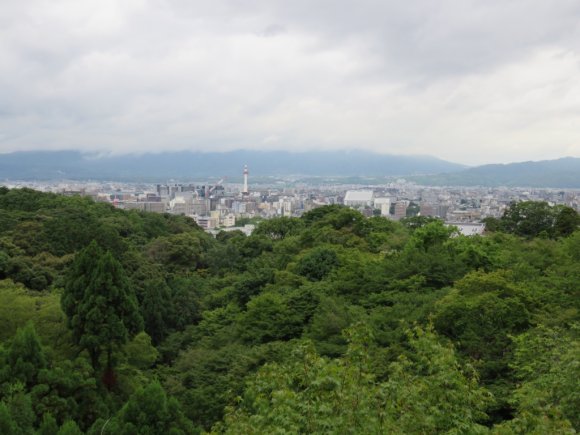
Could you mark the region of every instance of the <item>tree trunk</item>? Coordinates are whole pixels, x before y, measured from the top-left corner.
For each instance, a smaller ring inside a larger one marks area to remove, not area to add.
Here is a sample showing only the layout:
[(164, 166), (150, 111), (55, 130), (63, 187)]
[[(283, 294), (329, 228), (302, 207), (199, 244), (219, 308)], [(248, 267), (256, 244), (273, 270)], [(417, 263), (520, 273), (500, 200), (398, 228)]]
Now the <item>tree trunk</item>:
[(112, 347), (110, 344), (107, 349), (107, 361), (106, 368), (102, 380), (104, 384), (108, 390), (112, 390), (116, 384), (116, 376), (113, 369), (112, 364)]
[(94, 350), (89, 350), (90, 360), (91, 358), (91, 364), (94, 370), (97, 371), (99, 367), (100, 364), (99, 363), (100, 352), (96, 350), (92, 349)]

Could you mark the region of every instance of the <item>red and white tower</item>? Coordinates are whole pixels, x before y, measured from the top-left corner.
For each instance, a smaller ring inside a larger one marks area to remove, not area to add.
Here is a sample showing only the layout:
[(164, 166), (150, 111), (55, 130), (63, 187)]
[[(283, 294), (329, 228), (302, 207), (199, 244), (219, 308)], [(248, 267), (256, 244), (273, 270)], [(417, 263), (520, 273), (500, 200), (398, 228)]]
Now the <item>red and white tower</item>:
[(248, 195), (249, 192), (248, 187), (248, 174), (249, 174), (247, 165), (244, 165), (244, 169), (243, 173), (244, 181), (243, 187), (242, 194), (247, 195)]

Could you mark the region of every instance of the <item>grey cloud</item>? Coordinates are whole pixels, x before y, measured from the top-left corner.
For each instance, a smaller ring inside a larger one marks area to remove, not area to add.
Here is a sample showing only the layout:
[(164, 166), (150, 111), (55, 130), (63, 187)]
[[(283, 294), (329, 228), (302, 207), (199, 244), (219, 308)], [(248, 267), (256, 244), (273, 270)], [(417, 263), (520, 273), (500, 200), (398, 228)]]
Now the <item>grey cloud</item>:
[[(580, 3), (575, 0), (514, 0), (510, 1), (496, 0), (487, 1), (475, 0), (357, 1), (331, 0), (319, 1), (295, 0), (268, 2), (271, 14), (281, 20), (285, 20), (291, 28), (322, 35), (327, 43), (336, 44), (350, 38), (359, 39), (374, 53), (383, 59), (385, 70), (392, 71), (405, 75), (412, 74), (429, 77), (448, 74), (455, 75), (486, 70), (504, 62), (510, 62), (527, 55), (540, 45), (556, 45), (575, 51), (580, 47)], [(260, 9), (262, 2), (255, 2), (254, 9)]]
[(267, 26), (263, 31), (258, 34), (265, 37), (274, 37), (283, 34), (287, 32), (287, 29), (283, 26), (275, 24), (274, 24)]
[[(168, 149), (303, 148), (365, 148), (388, 152), (427, 153), (468, 163), (558, 156), (563, 153), (580, 152), (580, 132), (572, 125), (580, 107), (580, 3), (575, 0), (473, 0), (345, 1), (219, 0), (208, 2), (185, 0), (82, 0), (32, 0), (28, 2), (3, 2), (0, 20), (0, 151), (77, 148), (121, 152)], [(529, 155), (521, 155), (527, 143)]]

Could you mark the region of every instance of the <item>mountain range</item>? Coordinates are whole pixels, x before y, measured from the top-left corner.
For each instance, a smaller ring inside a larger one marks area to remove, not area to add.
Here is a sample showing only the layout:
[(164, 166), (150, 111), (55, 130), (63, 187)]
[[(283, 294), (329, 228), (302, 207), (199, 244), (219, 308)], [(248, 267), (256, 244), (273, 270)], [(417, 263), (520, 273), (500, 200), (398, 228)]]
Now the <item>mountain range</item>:
[(580, 158), (567, 157), (554, 160), (534, 161), (506, 164), (491, 164), (474, 167), (452, 173), (444, 173), (435, 175), (412, 177), (413, 180), (421, 184), (439, 186), (476, 186), (495, 187), (499, 186), (514, 187), (542, 187), (565, 188), (580, 188)]
[(213, 176), (242, 176), (243, 165), (248, 165), (251, 176), (286, 176), (291, 175), (324, 176), (404, 176), (459, 171), (466, 167), (428, 156), (407, 156), (385, 155), (362, 151), (292, 152), (282, 151), (255, 151), (241, 150), (229, 152), (166, 152), (155, 154), (98, 156), (72, 151), (38, 152), (18, 152), (0, 155), (0, 179), (40, 180), (57, 179), (155, 180), (180, 179), (198, 179)]
[(445, 186), (502, 186), (580, 188), (580, 158), (569, 157), (553, 160), (468, 167), (429, 156), (410, 156), (378, 154), (366, 151), (320, 151), (304, 152), (239, 150), (228, 152), (192, 152), (188, 151), (125, 155), (106, 155), (86, 154), (76, 151), (43, 151), (17, 152), (0, 155), (0, 180), (55, 180), (60, 179), (138, 181), (195, 180), (223, 176), (240, 178), (245, 164), (249, 167), (251, 176), (288, 176), (293, 175), (327, 177), (404, 177), (420, 184)]

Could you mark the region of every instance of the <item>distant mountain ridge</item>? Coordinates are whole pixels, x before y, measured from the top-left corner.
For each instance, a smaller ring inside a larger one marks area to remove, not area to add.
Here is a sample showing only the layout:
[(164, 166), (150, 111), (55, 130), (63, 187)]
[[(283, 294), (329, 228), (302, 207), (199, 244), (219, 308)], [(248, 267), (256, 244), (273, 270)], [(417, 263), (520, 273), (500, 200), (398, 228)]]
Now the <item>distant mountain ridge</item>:
[(445, 173), (436, 175), (411, 177), (420, 184), (442, 186), (478, 186), (495, 187), (499, 186), (514, 187), (580, 188), (580, 158), (567, 157), (554, 160), (534, 161), (506, 164), (491, 164), (470, 168), (454, 173)]
[(200, 180), (209, 177), (241, 177), (244, 163), (249, 166), (251, 176), (286, 176), (290, 175), (324, 177), (404, 177), (420, 184), (440, 186), (533, 187), (580, 188), (580, 158), (568, 157), (555, 160), (535, 161), (506, 164), (492, 164), (469, 168), (465, 166), (428, 156), (385, 155), (366, 151), (320, 151), (304, 152), (239, 150), (228, 152), (168, 152), (145, 154), (101, 156), (73, 151), (41, 151), (0, 154), (0, 180), (49, 180), (68, 179), (75, 180), (162, 181), (170, 179), (183, 180)]
[(460, 171), (466, 166), (427, 156), (408, 156), (386, 155), (362, 151), (317, 151), (313, 152), (255, 151), (241, 150), (221, 153), (215, 152), (168, 152), (156, 154), (105, 156), (101, 157), (74, 151), (54, 151), (20, 152), (0, 155), (0, 179), (42, 180), (65, 179), (135, 180), (198, 179), (210, 176), (241, 176), (243, 165), (248, 164), (251, 175), (259, 176), (280, 175), (333, 176), (405, 176)]

